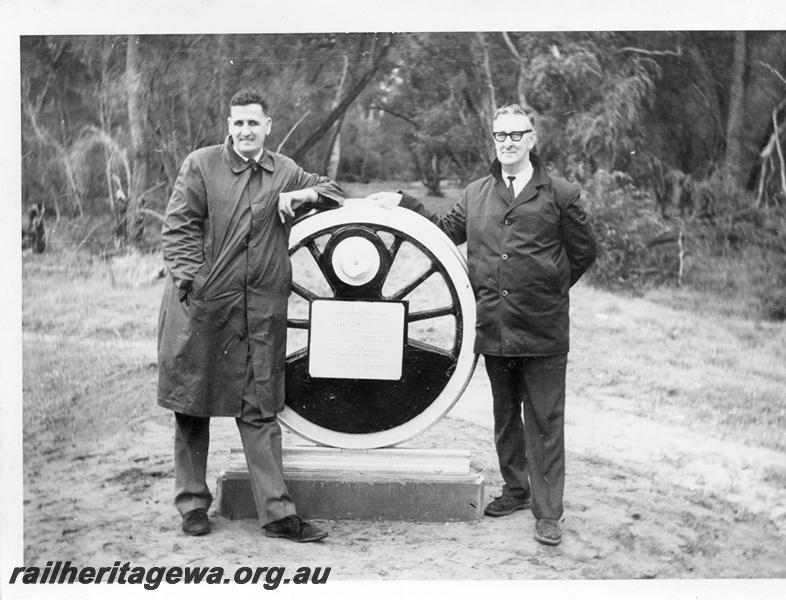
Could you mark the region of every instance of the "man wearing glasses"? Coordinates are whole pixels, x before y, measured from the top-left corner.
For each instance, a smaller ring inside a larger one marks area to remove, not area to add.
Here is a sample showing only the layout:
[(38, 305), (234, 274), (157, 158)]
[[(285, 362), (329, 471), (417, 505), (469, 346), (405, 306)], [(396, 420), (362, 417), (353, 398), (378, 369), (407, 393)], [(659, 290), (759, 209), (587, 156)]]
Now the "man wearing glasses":
[(477, 304), (475, 353), (483, 354), (492, 390), (496, 450), (504, 483), (501, 495), (487, 505), (484, 514), (498, 518), (530, 507), (536, 519), (534, 539), (544, 544), (559, 545), (562, 536), (559, 522), (562, 516), (565, 465), (564, 432), (565, 375), (569, 342), (569, 290), (596, 258), (596, 243), (586, 214), (579, 201), (579, 187), (560, 178), (549, 175), (540, 159), (531, 151), (537, 139), (530, 116), (520, 105), (507, 105), (495, 111), (492, 134), (497, 152), (488, 175), (469, 184), (448, 214), (441, 218), (427, 211), (418, 200), (406, 194), (382, 192), (369, 196), (376, 204), (389, 207), (399, 205), (418, 212), (439, 226), (457, 245), (466, 242), (469, 273)]

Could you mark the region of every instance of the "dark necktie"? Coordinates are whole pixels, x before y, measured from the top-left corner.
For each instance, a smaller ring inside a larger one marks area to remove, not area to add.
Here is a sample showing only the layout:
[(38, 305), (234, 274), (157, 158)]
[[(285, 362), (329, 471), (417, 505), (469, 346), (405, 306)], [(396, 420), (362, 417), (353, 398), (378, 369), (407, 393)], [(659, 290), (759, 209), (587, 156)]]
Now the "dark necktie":
[(257, 175), (261, 170), (261, 164), (253, 159), (247, 159), (250, 166), (251, 174), (248, 185), (249, 192), (251, 193), (252, 198), (255, 198), (261, 186), (261, 176)]
[(512, 200), (514, 200), (516, 196), (514, 189), (513, 183), (516, 178), (515, 176), (507, 176), (507, 177), (509, 181), (508, 188), (508, 192), (511, 199)]

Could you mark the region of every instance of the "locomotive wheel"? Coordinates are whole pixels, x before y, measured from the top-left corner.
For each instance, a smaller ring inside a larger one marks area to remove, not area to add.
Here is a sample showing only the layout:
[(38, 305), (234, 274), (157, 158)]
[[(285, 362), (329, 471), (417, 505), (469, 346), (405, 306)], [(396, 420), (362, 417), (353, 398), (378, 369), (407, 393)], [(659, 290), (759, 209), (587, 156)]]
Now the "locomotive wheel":
[[(288, 247), (293, 264), (293, 284), (288, 321), (289, 340), (286, 363), (286, 406), (279, 416), (283, 423), (302, 436), (323, 445), (346, 448), (374, 448), (394, 445), (414, 437), (436, 423), (458, 399), (471, 378), (477, 358), (474, 353), (475, 299), (468, 279), (464, 257), (454, 244), (430, 221), (411, 211), (401, 208), (388, 209), (353, 205), (315, 214), (293, 224)], [(407, 304), (401, 378), (396, 380), (314, 377), (310, 376), (308, 337), (311, 302), (322, 299), (374, 302), (403, 302)]]

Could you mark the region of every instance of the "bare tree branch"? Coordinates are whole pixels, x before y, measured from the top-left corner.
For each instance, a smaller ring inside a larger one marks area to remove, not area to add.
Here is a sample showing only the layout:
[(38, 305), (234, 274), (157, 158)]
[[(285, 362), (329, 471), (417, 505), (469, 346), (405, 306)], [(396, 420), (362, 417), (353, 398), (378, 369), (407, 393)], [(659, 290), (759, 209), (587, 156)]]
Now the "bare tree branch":
[(501, 33), (504, 40), (510, 51), (518, 62), (523, 63), (524, 59), (515, 46), (508, 33), (503, 31)]
[[(161, 186), (165, 185), (166, 182), (159, 182), (148, 188), (141, 193), (139, 198), (140, 202), (150, 193)], [(147, 211), (147, 209), (140, 209), (143, 214), (146, 210), (149, 214), (150, 211)]]
[(509, 50), (519, 64), (519, 70), (517, 80), (517, 87), (518, 103), (537, 118), (541, 115), (534, 109), (528, 101), (527, 96), (527, 92), (525, 82), (527, 63), (525, 58), (515, 45), (507, 32), (502, 32), (502, 36)]
[(385, 106), (376, 104), (369, 107), (372, 110), (380, 110), (405, 121), (415, 127), (419, 127), (419, 124), (413, 119), (407, 116), (397, 112)]
[[(761, 168), (759, 175), (757, 198), (755, 205), (757, 208), (761, 208), (764, 202), (764, 195), (768, 173), (768, 167), (776, 149), (776, 145), (779, 144), (779, 139), (786, 127), (786, 123), (774, 127), (772, 132), (768, 141), (759, 153)], [(786, 97), (778, 105), (774, 107), (772, 112), (773, 118), (773, 124), (777, 123), (776, 117), (786, 104)]]
[(376, 40), (371, 52), (371, 62), (366, 71), (361, 74), (349, 88), (346, 94), (320, 125), (312, 133), (295, 151), (290, 158), (299, 163), (307, 151), (329, 131), (332, 126), (348, 109), (360, 93), (365, 89), (382, 65), (384, 60), (393, 44), (394, 37), (392, 33), (383, 40), (381, 48), (377, 49)]
[(278, 146), (276, 151), (280, 153), (285, 143), (292, 134), (293, 134), (296, 129), (308, 115), (312, 111), (309, 109), (303, 115), (288, 131)]
[(780, 79), (780, 81), (786, 85), (786, 78), (776, 69), (768, 63), (763, 61), (758, 61), (760, 65), (766, 68)]
[(495, 91), (492, 78), (490, 63), (490, 59), (487, 45), (484, 34), (481, 31), (476, 34), (482, 49), (483, 58), (482, 63), (489, 92), (489, 97), (491, 105), (491, 115), (497, 110), (497, 105)]
[(111, 217), (105, 217), (97, 222), (88, 232), (74, 249), (74, 253), (78, 252), (80, 249), (87, 241), (98, 228), (110, 222)]
[[(784, 157), (780, 142), (779, 136), (775, 135), (775, 144), (779, 158), (781, 181), (781, 187), (785, 198), (786, 196), (786, 165), (784, 162)], [(777, 111), (773, 110), (772, 116), (774, 132), (778, 133), (779, 127), (777, 120)]]
[(140, 211), (143, 214), (153, 217), (162, 223), (165, 223), (165, 216), (153, 210), (145, 208), (141, 208)]
[[(32, 102), (26, 93), (23, 94), (22, 103), (23, 109), (28, 117), (34, 133), (43, 143), (54, 148), (65, 174), (68, 188), (80, 216), (84, 215), (81, 196), (75, 173), (66, 148), (59, 140), (41, 125), (38, 119), (38, 115), (54, 75), (49, 75), (43, 89)], [(56, 207), (56, 212), (59, 219), (59, 208)]]
[(652, 56), (667, 56), (682, 57), (683, 53), (682, 48), (678, 45), (676, 50), (663, 50), (659, 51), (627, 46), (628, 47), (623, 47), (616, 50), (617, 53), (629, 52)]
[[(332, 179), (336, 179), (340, 160), (341, 147), (340, 134), (346, 112), (344, 113), (333, 126), (327, 146), (324, 167), (321, 171)], [(346, 54), (342, 54), (343, 66), (339, 84), (331, 108), (335, 108), (339, 103), (347, 77), (349, 68), (349, 59)]]

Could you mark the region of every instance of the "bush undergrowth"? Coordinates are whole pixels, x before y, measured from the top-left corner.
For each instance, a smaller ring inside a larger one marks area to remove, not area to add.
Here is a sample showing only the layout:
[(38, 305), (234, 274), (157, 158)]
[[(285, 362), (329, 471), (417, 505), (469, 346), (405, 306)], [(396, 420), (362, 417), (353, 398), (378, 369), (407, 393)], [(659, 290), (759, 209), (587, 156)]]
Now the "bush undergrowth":
[[(699, 214), (662, 215), (648, 192), (635, 187), (629, 176), (623, 173), (599, 170), (581, 183), (582, 195), (599, 243), (598, 259), (586, 277), (594, 285), (614, 291), (637, 294), (654, 289), (692, 290), (707, 297), (707, 304), (724, 305), (724, 311), (747, 317), (786, 321), (786, 209), (778, 207), (756, 208), (753, 194), (741, 192), (720, 175), (706, 183), (714, 201)], [(49, 268), (78, 276), (104, 266), (113, 286), (119, 281), (148, 280), (159, 267), (160, 227), (157, 221), (147, 223), (143, 250), (117, 248), (112, 238), (111, 224), (103, 216), (62, 219), (47, 225), (48, 257), (37, 263), (39, 268)], [(404, 182), (377, 182), (366, 184), (343, 184), (348, 197), (361, 197), (378, 190), (405, 190), (421, 198), (429, 209), (440, 214), (446, 213), (458, 197), (462, 187), (455, 182), (446, 182), (444, 198), (427, 197), (423, 184)]]
[(604, 288), (635, 293), (654, 287), (682, 287), (701, 292), (735, 306), (733, 312), (747, 317), (786, 320), (786, 210), (776, 207), (756, 208), (754, 196), (739, 191), (720, 176), (708, 182), (713, 202), (700, 213), (663, 216), (647, 193), (636, 188), (626, 174), (597, 171), (583, 186), (584, 198), (599, 244), (598, 260), (588, 275), (591, 282)]

